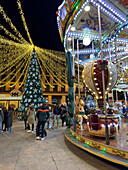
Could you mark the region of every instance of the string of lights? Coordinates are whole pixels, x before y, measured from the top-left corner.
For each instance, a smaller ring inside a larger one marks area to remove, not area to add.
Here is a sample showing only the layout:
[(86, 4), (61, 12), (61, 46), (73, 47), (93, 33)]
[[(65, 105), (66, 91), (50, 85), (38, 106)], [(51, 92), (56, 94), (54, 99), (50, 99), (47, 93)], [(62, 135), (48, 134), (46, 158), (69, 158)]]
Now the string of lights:
[(17, 3), (20, 15), (21, 15), (21, 19), (22, 19), (24, 27), (27, 33), (27, 35), (31, 44), (33, 45), (33, 42), (30, 36), (30, 34), (25, 20), (24, 14), (22, 9), (20, 0), (17, 0)]
[(7, 35), (14, 40), (18, 41), (20, 43), (24, 43), (24, 41), (23, 40), (18, 38), (10, 32), (2, 25), (0, 23), (0, 30), (3, 30), (6, 35)]
[(2, 6), (0, 4), (0, 12), (3, 16), (3, 19), (8, 23), (10, 27), (18, 37), (22, 40), (23, 40), (24, 43), (28, 43), (23, 37), (21, 34), (13, 24), (11, 20), (7, 15), (4, 10)]

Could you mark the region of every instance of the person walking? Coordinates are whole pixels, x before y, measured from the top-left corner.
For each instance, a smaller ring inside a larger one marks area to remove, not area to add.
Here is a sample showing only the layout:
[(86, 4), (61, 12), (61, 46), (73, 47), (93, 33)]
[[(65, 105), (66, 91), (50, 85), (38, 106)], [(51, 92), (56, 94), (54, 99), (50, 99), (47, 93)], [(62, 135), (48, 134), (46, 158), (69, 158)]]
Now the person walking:
[(47, 129), (50, 130), (51, 130), (52, 123), (53, 113), (53, 109), (51, 105), (49, 108), (49, 118), (47, 120)]
[(0, 133), (4, 132), (2, 130), (2, 123), (4, 119), (4, 113), (2, 109), (2, 106), (0, 106)]
[(53, 121), (53, 128), (52, 129), (54, 130), (56, 118), (57, 120), (57, 128), (59, 128), (59, 122), (61, 111), (61, 110), (58, 103), (56, 103), (56, 107), (55, 105), (53, 112), (54, 116)]
[[(26, 131), (28, 127), (27, 124), (27, 120), (28, 118), (27, 113), (30, 108), (29, 106), (28, 108), (25, 109), (27, 110), (25, 110), (23, 118), (24, 118), (25, 129)], [(29, 130), (30, 130), (30, 129), (29, 128)]]
[(12, 130), (12, 123), (13, 111), (11, 107), (9, 106), (8, 110), (7, 123), (7, 132), (11, 132)]
[[(28, 134), (30, 132), (34, 133), (34, 128), (35, 116), (35, 112), (34, 105), (32, 105), (31, 104), (30, 109), (29, 108), (27, 114), (28, 118), (28, 122), (27, 120), (28, 126), (28, 132), (27, 130)], [(30, 129), (30, 123), (32, 126), (32, 132)]]
[(49, 110), (45, 107), (47, 106), (43, 105), (38, 109), (36, 116), (38, 121), (37, 125), (37, 129), (36, 140), (39, 140), (40, 138), (40, 126), (42, 126), (42, 129), (41, 134), (42, 132), (41, 136), (41, 139), (43, 142), (44, 138), (44, 130), (46, 122), (46, 119), (49, 118)]
[(67, 111), (66, 107), (63, 103), (61, 106), (61, 115), (62, 125), (63, 128), (64, 124), (64, 123), (66, 119), (66, 115)]
[(8, 112), (5, 106), (4, 108), (3, 106), (4, 118), (2, 126), (3, 131), (6, 131), (7, 129), (7, 124)]

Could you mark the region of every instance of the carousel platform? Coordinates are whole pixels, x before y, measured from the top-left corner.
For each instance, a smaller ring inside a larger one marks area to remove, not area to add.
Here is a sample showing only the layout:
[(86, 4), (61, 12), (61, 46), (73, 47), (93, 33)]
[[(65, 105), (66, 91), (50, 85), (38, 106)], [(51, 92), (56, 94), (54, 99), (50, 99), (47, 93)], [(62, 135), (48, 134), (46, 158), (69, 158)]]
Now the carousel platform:
[(127, 126), (128, 119), (123, 119), (122, 122), (120, 130), (118, 134), (115, 138), (110, 138), (110, 143), (111, 144), (107, 145), (106, 144), (105, 138), (95, 137), (90, 135), (86, 124), (84, 126), (84, 130), (78, 130), (78, 128), (75, 132), (73, 125), (70, 129), (66, 129), (65, 134), (65, 136), (69, 142), (70, 141), (73, 144), (80, 148), (106, 160), (110, 161), (114, 163), (122, 165), (126, 167), (128, 167), (128, 142), (127, 138), (128, 128), (128, 124)]

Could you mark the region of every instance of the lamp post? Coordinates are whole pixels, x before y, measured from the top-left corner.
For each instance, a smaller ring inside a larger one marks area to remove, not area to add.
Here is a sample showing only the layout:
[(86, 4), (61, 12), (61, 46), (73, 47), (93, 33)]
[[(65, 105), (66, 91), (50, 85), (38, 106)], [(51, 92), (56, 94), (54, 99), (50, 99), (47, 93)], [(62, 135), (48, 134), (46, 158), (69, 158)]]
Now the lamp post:
[[(102, 70), (102, 76), (103, 88), (103, 92), (104, 104), (105, 118), (105, 126), (106, 140), (106, 144), (109, 145), (109, 137), (108, 126), (108, 122), (106, 109), (106, 105), (105, 92), (105, 85), (104, 74), (104, 70)], [(101, 35), (101, 25), (100, 10), (100, 6), (98, 3), (98, 13), (99, 27), (100, 42), (100, 46), (101, 54), (100, 52), (101, 58), (101, 62), (103, 60), (102, 51), (102, 44), (101, 40), (102, 42)]]

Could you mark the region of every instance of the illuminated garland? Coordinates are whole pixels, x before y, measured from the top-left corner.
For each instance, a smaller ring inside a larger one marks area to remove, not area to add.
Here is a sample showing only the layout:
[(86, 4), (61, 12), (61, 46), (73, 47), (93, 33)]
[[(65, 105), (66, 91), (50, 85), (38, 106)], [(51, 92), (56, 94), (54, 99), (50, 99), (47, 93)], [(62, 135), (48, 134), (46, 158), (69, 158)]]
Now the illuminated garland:
[[(50, 62), (44, 62), (44, 57), (42, 60), (42, 57), (39, 57), (42, 62), (48, 73), (50, 73), (50, 74), (54, 80), (56, 82), (57, 82), (53, 77), (53, 76), (59, 81), (60, 81), (61, 84), (66, 85), (68, 84), (64, 84), (55, 74), (52, 73), (55, 72), (54, 66), (58, 63), (50, 64), (54, 62), (53, 61), (51, 58), (48, 60)], [(67, 81), (63, 78), (62, 77), (63, 76), (65, 76), (67, 80), (67, 76), (61, 74), (59, 73), (65, 69), (64, 67), (63, 69), (61, 65), (60, 68), (58, 70), (57, 75), (61, 76), (61, 78), (62, 79), (64, 79), (67, 83)], [(40, 53), (37, 55), (41, 56), (41, 54), (39, 50), (37, 48), (37, 53)], [(58, 85), (60, 86), (59, 82)], [(58, 68), (57, 65), (56, 68)]]
[(21, 18), (23, 22), (24, 27), (27, 33), (27, 35), (31, 44), (33, 45), (33, 42), (30, 36), (30, 34), (27, 26), (23, 12), (21, 5), (21, 4), (20, 0), (17, 0), (18, 7), (21, 17)]
[[(26, 30), (28, 38), (30, 42), (30, 43), (27, 42), (13, 24), (11, 20), (6, 14), (1, 6), (0, 7), (0, 13), (2, 14), (3, 18), (9, 25), (15, 34), (14, 34), (6, 29), (3, 25), (0, 25), (0, 30), (4, 31), (5, 35), (6, 36), (0, 35), (0, 76), (7, 74), (3, 79), (2, 78), (0, 83), (1, 83), (0, 87), (3, 87), (10, 83), (16, 76), (16, 81), (9, 87), (14, 87), (20, 80), (22, 75), (24, 75), (24, 77), (20, 85), (19, 84), (19, 88), (23, 85), (26, 79), (28, 72), (31, 56), (33, 49), (34, 46), (31, 38), (29, 32), (24, 16), (23, 11), (21, 7), (21, 3), (20, 0), (17, 0), (17, 3), (20, 15), (23, 22), (24, 29)], [(39, 72), (46, 81), (51, 88), (55, 88), (54, 87), (48, 80), (42, 67), (42, 65), (47, 72), (48, 72), (51, 77), (56, 83), (58, 86), (63, 87), (67, 85), (68, 84), (63, 83), (66, 82), (67, 83), (67, 77), (65, 73), (65, 68), (66, 64), (65, 53), (51, 50), (43, 49), (39, 47), (35, 47), (35, 50), (38, 56), (37, 58), (38, 64), (40, 69)], [(46, 87), (44, 83), (42, 78), (41, 80), (42, 85), (45, 89)], [(9, 81), (8, 78), (12, 75), (13, 75), (11, 79)], [(20, 76), (18, 78), (18, 76), (20, 72)]]
[(11, 28), (20, 39), (21, 37), (21, 41), (22, 39), (24, 43), (28, 43), (22, 36), (20, 33), (13, 24), (11, 20), (7, 15), (3, 9), (4, 8), (0, 6), (0, 12), (3, 16), (3, 20), (4, 18), (5, 20), (9, 25)]
[[(30, 63), (31, 58), (30, 56), (22, 72), (16, 82), (11, 86), (10, 87), (16, 86), (14, 85), (17, 84), (19, 81), (21, 77), (24, 73), (24, 72), (26, 69), (28, 65), (28, 63)], [(21, 70), (20, 68), (17, 73)], [(23, 67), (22, 65), (21, 69)], [(26, 61), (26, 60), (25, 59), (25, 61)], [(25, 62), (24, 63), (25, 65)], [(28, 70), (27, 69), (27, 71), (28, 71)], [(16, 75), (15, 74), (15, 76), (16, 76)]]
[(15, 36), (10, 32), (3, 26), (0, 24), (0, 30), (3, 30), (5, 33), (7, 35), (13, 39), (19, 42), (20, 43), (25, 43), (23, 42), (25, 41), (21, 40)]
[(46, 81), (50, 87), (54, 88), (55, 87), (51, 84), (50, 83), (47, 79), (45, 74), (40, 63), (38, 57), (37, 59), (38, 63), (40, 68), (42, 72), (42, 74), (44, 77)]
[(47, 67), (45, 63), (44, 63), (42, 59), (41, 58), (42, 64), (45, 68), (45, 70), (49, 73), (51, 77), (56, 83), (57, 84), (61, 87), (65, 87), (63, 86), (54, 79), (55, 76), (63, 85), (66, 85), (60, 81), (60, 78), (59, 80), (55, 74), (54, 73), (54, 78), (51, 72), (49, 67)]

